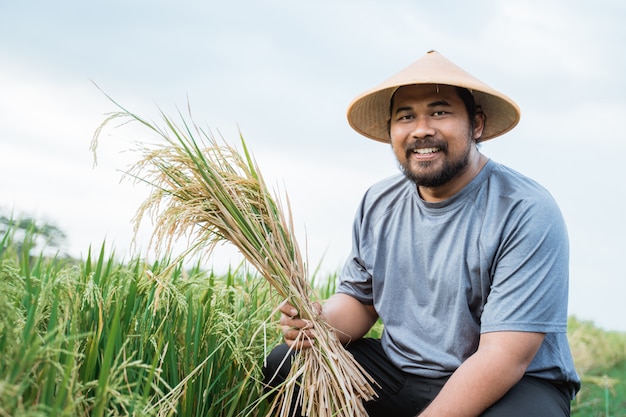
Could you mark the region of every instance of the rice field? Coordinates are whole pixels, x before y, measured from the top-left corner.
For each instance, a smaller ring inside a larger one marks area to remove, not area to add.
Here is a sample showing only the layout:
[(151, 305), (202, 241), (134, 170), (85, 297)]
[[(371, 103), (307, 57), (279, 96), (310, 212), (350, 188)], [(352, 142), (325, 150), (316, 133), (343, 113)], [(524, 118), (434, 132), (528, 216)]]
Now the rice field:
[[(9, 233), (2, 238), (0, 261), (0, 417), (67, 416), (265, 416), (269, 410), (259, 383), (262, 361), (266, 352), (281, 339), (271, 314), (277, 302), (264, 279), (242, 266), (219, 276), (198, 266), (184, 267), (166, 258), (150, 263), (138, 258), (122, 261), (103, 245), (81, 261), (30, 254), (27, 247), (16, 248)], [(578, 369), (586, 384), (572, 406), (573, 416), (626, 416), (626, 334), (602, 331), (591, 324), (571, 318), (569, 334)], [(315, 287), (321, 298), (333, 292), (334, 277), (330, 277), (325, 285)], [(164, 269), (170, 271), (164, 279), (156, 279)]]
[[(49, 416), (263, 416), (266, 408), (258, 382), (265, 350), (276, 343), (279, 337), (275, 327), (267, 322), (277, 301), (272, 299), (265, 283), (242, 267), (218, 277), (196, 266), (188, 268), (172, 264), (167, 258), (150, 264), (139, 258), (121, 262), (105, 250), (105, 244), (80, 261), (29, 255), (28, 248), (16, 249), (8, 233), (1, 243), (0, 265), (0, 417)], [(155, 279), (166, 268), (170, 271), (164, 279)]]

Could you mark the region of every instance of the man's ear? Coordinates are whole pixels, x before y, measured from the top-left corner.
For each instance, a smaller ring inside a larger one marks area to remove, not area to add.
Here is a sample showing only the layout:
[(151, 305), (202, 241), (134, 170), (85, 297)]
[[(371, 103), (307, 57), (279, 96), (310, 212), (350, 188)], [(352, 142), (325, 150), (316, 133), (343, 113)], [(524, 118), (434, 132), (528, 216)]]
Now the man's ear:
[(480, 107), (477, 107), (476, 112), (474, 123), (473, 132), (473, 138), (478, 144), (483, 133), (486, 122), (486, 116)]

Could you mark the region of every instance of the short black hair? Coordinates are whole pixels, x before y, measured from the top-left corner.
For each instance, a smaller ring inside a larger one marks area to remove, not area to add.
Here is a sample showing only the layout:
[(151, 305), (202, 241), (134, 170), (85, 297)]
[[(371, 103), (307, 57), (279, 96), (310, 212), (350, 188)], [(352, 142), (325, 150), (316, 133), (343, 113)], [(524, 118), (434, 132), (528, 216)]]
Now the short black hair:
[(456, 86), (455, 88), (459, 97), (463, 102), (465, 106), (469, 118), (472, 125), (474, 124), (475, 117), (477, 113), (477, 106), (473, 95), (468, 89), (461, 87)]

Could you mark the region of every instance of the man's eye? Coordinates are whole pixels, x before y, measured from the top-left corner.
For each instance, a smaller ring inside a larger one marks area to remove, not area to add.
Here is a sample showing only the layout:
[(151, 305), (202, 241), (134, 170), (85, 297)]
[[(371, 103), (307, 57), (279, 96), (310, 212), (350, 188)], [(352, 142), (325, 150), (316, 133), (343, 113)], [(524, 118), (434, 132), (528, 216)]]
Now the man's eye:
[(448, 114), (448, 112), (443, 110), (439, 110), (441, 111), (435, 111), (433, 114), (433, 116), (442, 116)]
[(413, 119), (413, 115), (409, 114), (403, 114), (405, 115), (400, 115), (398, 116), (398, 120), (408, 120)]

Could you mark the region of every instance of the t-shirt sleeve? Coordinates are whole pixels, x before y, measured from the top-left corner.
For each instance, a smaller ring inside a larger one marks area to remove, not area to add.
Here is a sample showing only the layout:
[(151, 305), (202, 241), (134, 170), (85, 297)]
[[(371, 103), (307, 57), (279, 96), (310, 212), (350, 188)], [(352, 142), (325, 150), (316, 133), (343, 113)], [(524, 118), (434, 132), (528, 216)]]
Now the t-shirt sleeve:
[(343, 268), (341, 275), (341, 279), (337, 288), (336, 292), (346, 294), (351, 296), (363, 303), (369, 305), (373, 304), (372, 277), (363, 259), (362, 251), (365, 238), (363, 231), (364, 226), (362, 222), (364, 209), (364, 201), (362, 201), (358, 209), (353, 223), (352, 248), (349, 256)]
[(551, 197), (519, 202), (507, 217), (503, 230), (491, 273), (492, 278), (491, 289), (481, 317), (481, 332), (506, 331), (565, 332), (567, 324), (567, 310), (569, 247), (566, 227), (558, 206)]

